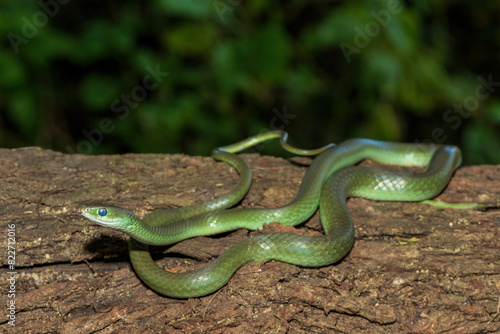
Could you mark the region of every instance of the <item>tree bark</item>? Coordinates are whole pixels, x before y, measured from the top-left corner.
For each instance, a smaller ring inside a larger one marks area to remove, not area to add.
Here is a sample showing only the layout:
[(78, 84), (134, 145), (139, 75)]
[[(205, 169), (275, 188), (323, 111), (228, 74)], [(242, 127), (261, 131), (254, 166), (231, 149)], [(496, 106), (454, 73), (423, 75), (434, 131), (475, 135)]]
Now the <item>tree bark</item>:
[[(15, 318), (4, 316), (0, 321), (1, 331), (11, 333), (378, 333), (500, 333), (500, 213), (500, 166), (476, 166), (459, 168), (446, 190), (438, 198), (444, 201), (484, 203), (493, 207), (484, 211), (446, 209), (441, 211), (427, 205), (398, 202), (376, 202), (358, 198), (348, 200), (348, 206), (355, 224), (356, 240), (352, 251), (339, 264), (318, 268), (305, 268), (279, 262), (251, 263), (239, 269), (226, 286), (214, 294), (202, 298), (174, 299), (157, 294), (142, 283), (129, 264), (125, 234), (90, 223), (78, 213), (79, 205), (94, 202), (107, 203), (126, 208), (141, 216), (157, 209), (184, 206), (208, 200), (229, 191), (239, 178), (234, 169), (209, 157), (192, 157), (180, 155), (136, 154), (101, 156), (69, 155), (38, 148), (0, 149), (1, 265), (0, 303), (6, 315), (11, 314), (13, 304)], [(153, 254), (159, 265), (175, 272), (201, 267), (238, 241), (257, 234), (283, 230), (307, 234), (321, 234), (321, 225), (318, 214), (297, 229), (271, 224), (262, 231), (240, 230), (220, 236), (195, 238), (167, 247), (153, 248)], [(252, 154), (243, 154), (253, 169), (253, 184), (249, 193), (238, 206), (252, 208), (281, 206), (292, 200), (307, 168), (289, 160)]]

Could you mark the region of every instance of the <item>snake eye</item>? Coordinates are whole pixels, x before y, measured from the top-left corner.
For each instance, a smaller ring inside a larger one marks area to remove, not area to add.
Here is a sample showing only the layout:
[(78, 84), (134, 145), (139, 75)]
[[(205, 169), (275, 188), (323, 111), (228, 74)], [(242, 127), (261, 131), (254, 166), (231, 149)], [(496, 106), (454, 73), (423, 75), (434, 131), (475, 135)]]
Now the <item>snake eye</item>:
[(98, 215), (102, 217), (106, 216), (107, 214), (107, 210), (106, 208), (102, 208), (98, 210)]

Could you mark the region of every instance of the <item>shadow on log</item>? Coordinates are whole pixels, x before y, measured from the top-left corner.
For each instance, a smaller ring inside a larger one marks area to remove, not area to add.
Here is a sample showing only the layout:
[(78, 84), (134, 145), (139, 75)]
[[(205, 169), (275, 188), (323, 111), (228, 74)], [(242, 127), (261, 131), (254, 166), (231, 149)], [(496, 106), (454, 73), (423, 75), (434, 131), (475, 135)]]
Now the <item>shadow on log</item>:
[[(4, 314), (11, 314), (8, 308), (14, 301), (16, 318), (3, 317), (0, 323), (1, 332), (16, 333), (348, 333), (500, 333), (500, 166), (474, 166), (459, 169), (439, 199), (451, 202), (475, 202), (493, 206), (485, 211), (453, 210), (440, 211), (431, 206), (412, 203), (376, 202), (363, 199), (350, 199), (348, 203), (356, 228), (356, 243), (346, 258), (338, 264), (320, 268), (304, 268), (279, 262), (251, 263), (239, 269), (227, 285), (217, 292), (205, 297), (182, 300), (163, 297), (143, 285), (132, 269), (128, 259), (126, 235), (95, 225), (78, 214), (77, 209), (82, 203), (103, 202), (124, 207), (142, 216), (156, 209), (183, 206), (208, 200), (229, 191), (239, 178), (234, 169), (211, 158), (174, 155), (135, 154), (115, 156), (67, 155), (37, 148), (0, 149), (0, 197), (2, 236), (0, 241), (3, 284), (0, 288), (0, 305), (5, 305)], [(317, 213), (312, 219), (296, 228), (269, 225), (262, 231), (240, 230), (220, 236), (194, 238), (169, 247), (153, 248), (153, 255), (159, 265), (177, 273), (202, 266), (236, 242), (253, 235), (283, 230), (311, 234), (322, 232)], [(246, 154), (253, 171), (253, 186), (239, 207), (280, 207), (293, 199), (306, 168), (280, 158)], [(15, 251), (14, 265), (9, 269), (8, 246)], [(9, 238), (8, 229), (13, 226), (14, 233), (15, 243)], [(13, 288), (7, 279), (12, 276), (16, 279)]]

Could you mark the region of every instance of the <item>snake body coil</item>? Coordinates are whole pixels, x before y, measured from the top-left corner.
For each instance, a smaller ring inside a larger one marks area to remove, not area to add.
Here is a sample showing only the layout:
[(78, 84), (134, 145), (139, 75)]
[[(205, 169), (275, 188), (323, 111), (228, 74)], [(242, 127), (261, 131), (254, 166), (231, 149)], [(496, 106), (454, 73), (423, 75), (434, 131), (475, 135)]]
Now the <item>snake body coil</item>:
[[(102, 205), (84, 206), (81, 213), (94, 222), (122, 231), (130, 235), (129, 247), (130, 257), (135, 270), (143, 281), (155, 291), (171, 297), (184, 298), (205, 295), (215, 291), (227, 283), (237, 269), (250, 261), (260, 261), (277, 260), (303, 266), (323, 266), (337, 262), (348, 253), (354, 243), (354, 227), (346, 205), (347, 197), (361, 197), (374, 200), (395, 201), (420, 201), (434, 197), (442, 191), (461, 162), (461, 151), (455, 146), (392, 143), (365, 139), (352, 139), (337, 145), (329, 145), (316, 150), (301, 150), (287, 145), (285, 132), (275, 131), (251, 137), (241, 142), (214, 150), (212, 154), (215, 159), (229, 163), (237, 169), (240, 175), (240, 181), (229, 193), (210, 201), (176, 209), (155, 211), (140, 219), (131, 212), (117, 207)], [(225, 209), (234, 205), (244, 197), (251, 184), (251, 170), (247, 163), (234, 153), (272, 138), (281, 138), (282, 146), (293, 153), (303, 155), (318, 155), (304, 177), (296, 198), (286, 206), (269, 209)], [(325, 235), (319, 236), (305, 236), (288, 233), (262, 234), (237, 243), (204, 268), (186, 273), (170, 273), (157, 266), (150, 256), (148, 245), (165, 245), (196, 236), (207, 236), (242, 228), (254, 230), (262, 229), (263, 225), (275, 222), (294, 226), (308, 219), (316, 210), (318, 206)], [(370, 159), (383, 164), (426, 167), (425, 171), (420, 173), (386, 170), (379, 168), (353, 165), (364, 159)]]

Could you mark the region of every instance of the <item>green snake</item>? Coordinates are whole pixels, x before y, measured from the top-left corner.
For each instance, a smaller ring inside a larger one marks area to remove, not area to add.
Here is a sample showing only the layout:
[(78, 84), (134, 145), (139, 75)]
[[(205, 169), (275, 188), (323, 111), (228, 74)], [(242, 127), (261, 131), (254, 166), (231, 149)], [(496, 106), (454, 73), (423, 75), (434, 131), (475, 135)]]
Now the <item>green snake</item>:
[[(212, 200), (186, 207), (154, 211), (141, 219), (131, 212), (121, 208), (102, 204), (82, 206), (81, 213), (87, 218), (101, 225), (129, 234), (129, 251), (132, 264), (139, 277), (152, 289), (164, 295), (179, 298), (202, 296), (216, 291), (227, 283), (237, 269), (251, 261), (263, 261), (276, 260), (307, 267), (326, 266), (339, 261), (348, 253), (354, 242), (354, 226), (346, 205), (347, 198), (354, 197), (385, 201), (420, 201), (434, 197), (442, 191), (461, 162), (461, 151), (455, 146), (428, 144), (395, 143), (364, 139), (351, 139), (337, 145), (331, 144), (315, 150), (301, 150), (287, 144), (287, 133), (280, 131), (271, 131), (254, 136), (235, 144), (218, 148), (211, 153), (214, 158), (232, 165), (240, 175), (239, 183), (228, 193)], [(248, 164), (235, 153), (273, 138), (280, 138), (283, 147), (294, 154), (307, 155), (317, 155), (305, 175), (295, 199), (283, 207), (264, 209), (227, 209), (240, 201), (246, 194), (251, 184), (251, 170)], [(149, 252), (148, 245), (166, 245), (197, 236), (207, 236), (242, 228), (259, 231), (264, 225), (275, 222), (288, 225), (297, 225), (311, 217), (319, 206), (324, 236), (306, 236), (289, 233), (276, 233), (262, 234), (248, 238), (232, 246), (212, 262), (199, 270), (183, 273), (171, 273), (160, 268), (153, 260)], [(369, 159), (382, 164), (425, 167), (425, 171), (418, 173), (410, 171), (390, 170), (374, 167), (354, 165), (364, 159)]]

